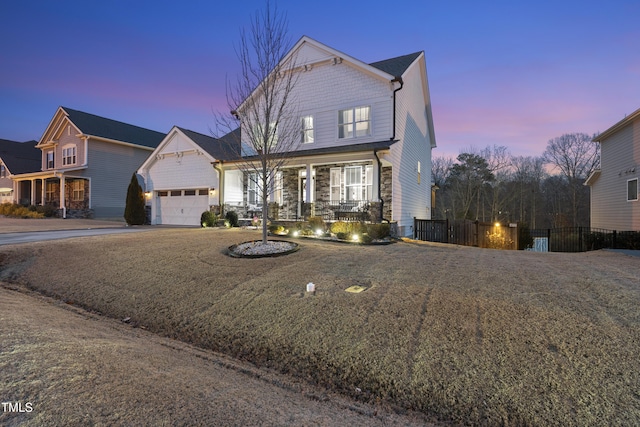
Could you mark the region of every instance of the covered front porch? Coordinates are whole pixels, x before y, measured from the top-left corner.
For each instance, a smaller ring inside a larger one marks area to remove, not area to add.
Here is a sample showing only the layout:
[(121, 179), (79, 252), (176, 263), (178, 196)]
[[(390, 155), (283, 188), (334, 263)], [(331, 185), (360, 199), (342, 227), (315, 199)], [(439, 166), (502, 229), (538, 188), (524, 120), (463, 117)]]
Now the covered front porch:
[[(276, 172), (268, 199), (268, 215), (271, 220), (287, 221), (303, 221), (315, 216), (321, 217), (326, 221), (339, 221), (380, 222), (392, 218), (392, 166), (376, 159), (354, 158), (342, 160), (308, 162), (287, 165)], [(227, 169), (224, 173), (224, 178), (222, 199), (224, 212), (235, 211), (240, 218), (262, 217), (263, 206), (258, 174), (237, 169)]]
[(15, 178), (15, 185), (16, 191), (15, 202), (25, 206), (50, 206), (57, 211), (56, 216), (63, 218), (92, 218), (90, 198), (90, 180), (83, 177), (71, 176), (60, 173), (48, 173), (46, 174), (26, 174)]

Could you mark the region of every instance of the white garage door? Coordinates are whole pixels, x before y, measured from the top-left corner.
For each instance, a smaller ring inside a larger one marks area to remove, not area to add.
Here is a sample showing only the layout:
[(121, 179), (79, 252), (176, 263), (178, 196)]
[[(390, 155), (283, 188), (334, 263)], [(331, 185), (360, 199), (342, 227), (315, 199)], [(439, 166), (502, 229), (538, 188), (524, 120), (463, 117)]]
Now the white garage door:
[(186, 190), (179, 190), (157, 191), (157, 200), (156, 223), (159, 224), (182, 225), (190, 225), (199, 226), (201, 213), (209, 209), (208, 189), (188, 189)]

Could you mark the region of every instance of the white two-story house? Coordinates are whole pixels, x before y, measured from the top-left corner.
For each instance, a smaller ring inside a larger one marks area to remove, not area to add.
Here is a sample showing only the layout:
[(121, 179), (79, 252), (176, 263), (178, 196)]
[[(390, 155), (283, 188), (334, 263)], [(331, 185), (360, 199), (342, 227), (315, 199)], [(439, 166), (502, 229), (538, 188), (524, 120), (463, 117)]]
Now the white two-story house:
[(86, 217), (123, 219), (127, 189), (133, 173), (163, 139), (166, 134), (64, 107), (59, 107), (35, 148), (40, 150), (41, 160), (40, 171), (12, 175), (17, 191), (15, 200), (25, 204), (40, 205), (50, 205), (58, 209), (61, 217)]
[[(436, 146), (424, 51), (368, 64), (305, 36), (297, 42), (283, 61), (294, 60), (298, 74), (291, 98), (296, 100), (300, 126), (300, 142), (278, 174), (269, 201), (276, 206), (278, 219), (293, 219), (318, 214), (329, 220), (340, 219), (347, 213), (366, 209), (370, 220), (397, 222), (399, 235), (411, 235), (414, 218), (431, 219), (431, 150)], [(232, 159), (218, 165), (225, 175), (221, 199), (227, 209), (261, 210), (259, 190), (252, 179), (247, 178)], [(270, 206), (270, 216), (274, 216)]]

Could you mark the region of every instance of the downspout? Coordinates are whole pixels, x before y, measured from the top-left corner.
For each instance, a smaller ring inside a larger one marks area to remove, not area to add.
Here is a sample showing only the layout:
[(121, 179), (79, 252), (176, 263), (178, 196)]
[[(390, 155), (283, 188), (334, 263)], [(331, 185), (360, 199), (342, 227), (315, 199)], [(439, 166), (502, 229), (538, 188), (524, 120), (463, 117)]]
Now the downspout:
[(403, 88), (403, 80), (401, 76), (396, 76), (395, 78), (391, 80), (391, 83), (396, 83), (396, 82), (400, 83), (400, 86), (393, 91), (393, 134), (391, 138), (390, 139), (395, 141), (396, 133), (396, 96), (397, 92)]
[[(401, 76), (396, 76), (391, 81), (392, 84), (397, 82), (401, 85), (393, 91), (393, 111), (392, 134), (390, 140), (394, 141), (396, 137), (396, 119), (397, 115), (396, 111), (397, 101), (397, 92), (401, 90), (404, 84)], [(381, 220), (390, 223), (390, 221), (388, 218), (384, 218), (383, 214), (384, 210), (384, 201), (381, 194), (382, 170), (382, 164), (378, 154), (377, 148), (374, 152), (378, 165), (378, 200), (380, 200), (380, 214)]]

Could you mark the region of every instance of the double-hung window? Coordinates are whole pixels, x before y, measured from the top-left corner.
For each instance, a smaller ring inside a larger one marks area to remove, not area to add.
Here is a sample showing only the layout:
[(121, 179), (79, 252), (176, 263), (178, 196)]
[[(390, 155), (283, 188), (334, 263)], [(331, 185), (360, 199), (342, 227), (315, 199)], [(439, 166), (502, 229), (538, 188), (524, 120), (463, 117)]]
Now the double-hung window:
[(627, 201), (637, 201), (638, 199), (638, 178), (636, 178), (627, 181)]
[(261, 176), (257, 173), (253, 172), (248, 174), (247, 191), (247, 203), (251, 205), (259, 205), (262, 203), (261, 190)]
[(74, 146), (67, 146), (62, 149), (62, 155), (63, 165), (71, 165), (76, 164), (76, 147)]
[(72, 200), (75, 201), (83, 201), (84, 199), (84, 180), (77, 179), (79, 180), (74, 180), (72, 186), (73, 193), (72, 194)]
[(367, 136), (371, 135), (371, 123), (370, 106), (362, 106), (338, 111), (338, 138), (343, 139)]
[(312, 115), (306, 116), (302, 117), (302, 132), (301, 143), (314, 143), (314, 121)]
[(2, 163), (0, 163), (0, 178), (6, 178), (7, 176), (7, 170), (4, 164)]
[(53, 169), (55, 168), (54, 155), (54, 151), (50, 151), (46, 152), (46, 165), (47, 169)]
[(364, 201), (373, 200), (373, 168), (369, 165), (359, 165), (355, 166), (347, 166), (343, 168), (331, 168), (330, 173), (330, 201), (333, 203), (344, 201)]

